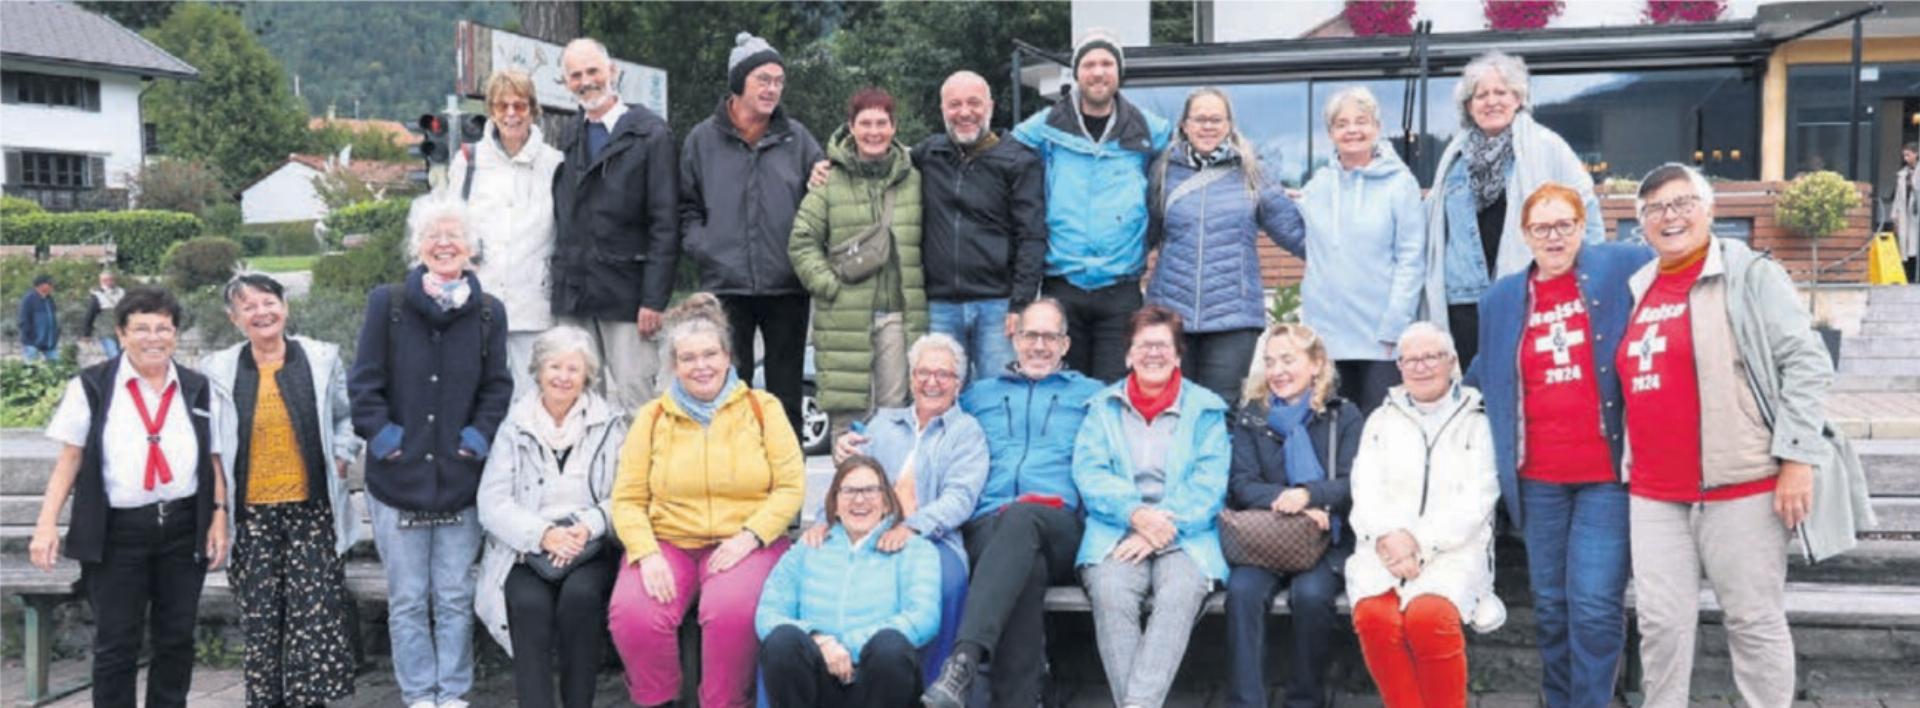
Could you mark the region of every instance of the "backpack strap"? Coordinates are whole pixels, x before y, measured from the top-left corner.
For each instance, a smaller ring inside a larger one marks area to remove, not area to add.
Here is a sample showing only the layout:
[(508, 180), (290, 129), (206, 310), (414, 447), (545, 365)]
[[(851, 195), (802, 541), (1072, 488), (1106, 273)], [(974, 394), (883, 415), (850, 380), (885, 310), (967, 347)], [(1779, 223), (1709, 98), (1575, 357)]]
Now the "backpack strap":
[(466, 161), (466, 167), (461, 192), (462, 202), (469, 202), (476, 169), (475, 156), (472, 143), (462, 143), (461, 152)]

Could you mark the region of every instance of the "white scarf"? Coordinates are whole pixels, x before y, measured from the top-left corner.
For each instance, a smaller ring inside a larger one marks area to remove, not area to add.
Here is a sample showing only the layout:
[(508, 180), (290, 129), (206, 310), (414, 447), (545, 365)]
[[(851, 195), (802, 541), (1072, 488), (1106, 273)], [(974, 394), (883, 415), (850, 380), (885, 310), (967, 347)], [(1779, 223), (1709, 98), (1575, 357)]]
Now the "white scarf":
[(572, 448), (585, 435), (588, 410), (593, 407), (596, 400), (591, 393), (582, 393), (560, 423), (556, 423), (542, 401), (538, 391), (523, 397), (513, 413), (518, 424), (531, 433), (550, 450), (556, 452)]

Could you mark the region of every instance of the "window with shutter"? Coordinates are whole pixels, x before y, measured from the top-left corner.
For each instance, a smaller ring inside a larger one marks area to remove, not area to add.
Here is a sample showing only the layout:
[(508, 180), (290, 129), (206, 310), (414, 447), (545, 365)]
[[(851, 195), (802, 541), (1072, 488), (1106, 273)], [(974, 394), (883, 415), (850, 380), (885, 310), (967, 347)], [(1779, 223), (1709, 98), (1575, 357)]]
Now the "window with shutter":
[(35, 104), (49, 106), (75, 108), (95, 112), (100, 111), (99, 81), (90, 78), (44, 74), (29, 72), (8, 71), (0, 73), (0, 93), (8, 104)]

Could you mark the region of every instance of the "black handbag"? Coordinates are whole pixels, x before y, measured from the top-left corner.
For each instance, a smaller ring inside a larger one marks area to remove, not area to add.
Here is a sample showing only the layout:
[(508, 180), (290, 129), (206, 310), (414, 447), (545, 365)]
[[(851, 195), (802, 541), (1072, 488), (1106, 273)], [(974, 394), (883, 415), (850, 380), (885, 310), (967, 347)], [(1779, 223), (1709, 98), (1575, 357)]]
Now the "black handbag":
[[(554, 565), (551, 555), (545, 551), (523, 555), (522, 562), (538, 576), (550, 583), (559, 583), (573, 570), (584, 563), (596, 558), (606, 549), (606, 536), (588, 540), (579, 554), (575, 556), (571, 562), (561, 566)], [(574, 519), (568, 518), (553, 523), (559, 527), (570, 527), (574, 525)]]

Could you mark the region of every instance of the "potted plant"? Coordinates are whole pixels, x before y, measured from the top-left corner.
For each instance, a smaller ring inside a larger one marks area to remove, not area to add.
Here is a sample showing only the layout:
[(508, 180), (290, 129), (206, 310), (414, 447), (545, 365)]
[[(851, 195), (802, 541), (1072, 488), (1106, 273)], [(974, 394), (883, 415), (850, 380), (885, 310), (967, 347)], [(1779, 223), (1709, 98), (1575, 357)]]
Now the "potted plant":
[(1812, 281), (1809, 299), (1816, 330), (1820, 333), (1836, 366), (1839, 360), (1840, 348), (1840, 332), (1833, 328), (1819, 308), (1821, 265), (1819, 254), (1820, 241), (1845, 226), (1848, 212), (1859, 207), (1862, 199), (1854, 184), (1833, 171), (1818, 171), (1803, 174), (1795, 178), (1781, 194), (1776, 204), (1776, 219), (1782, 226), (1809, 239), (1812, 252)]

